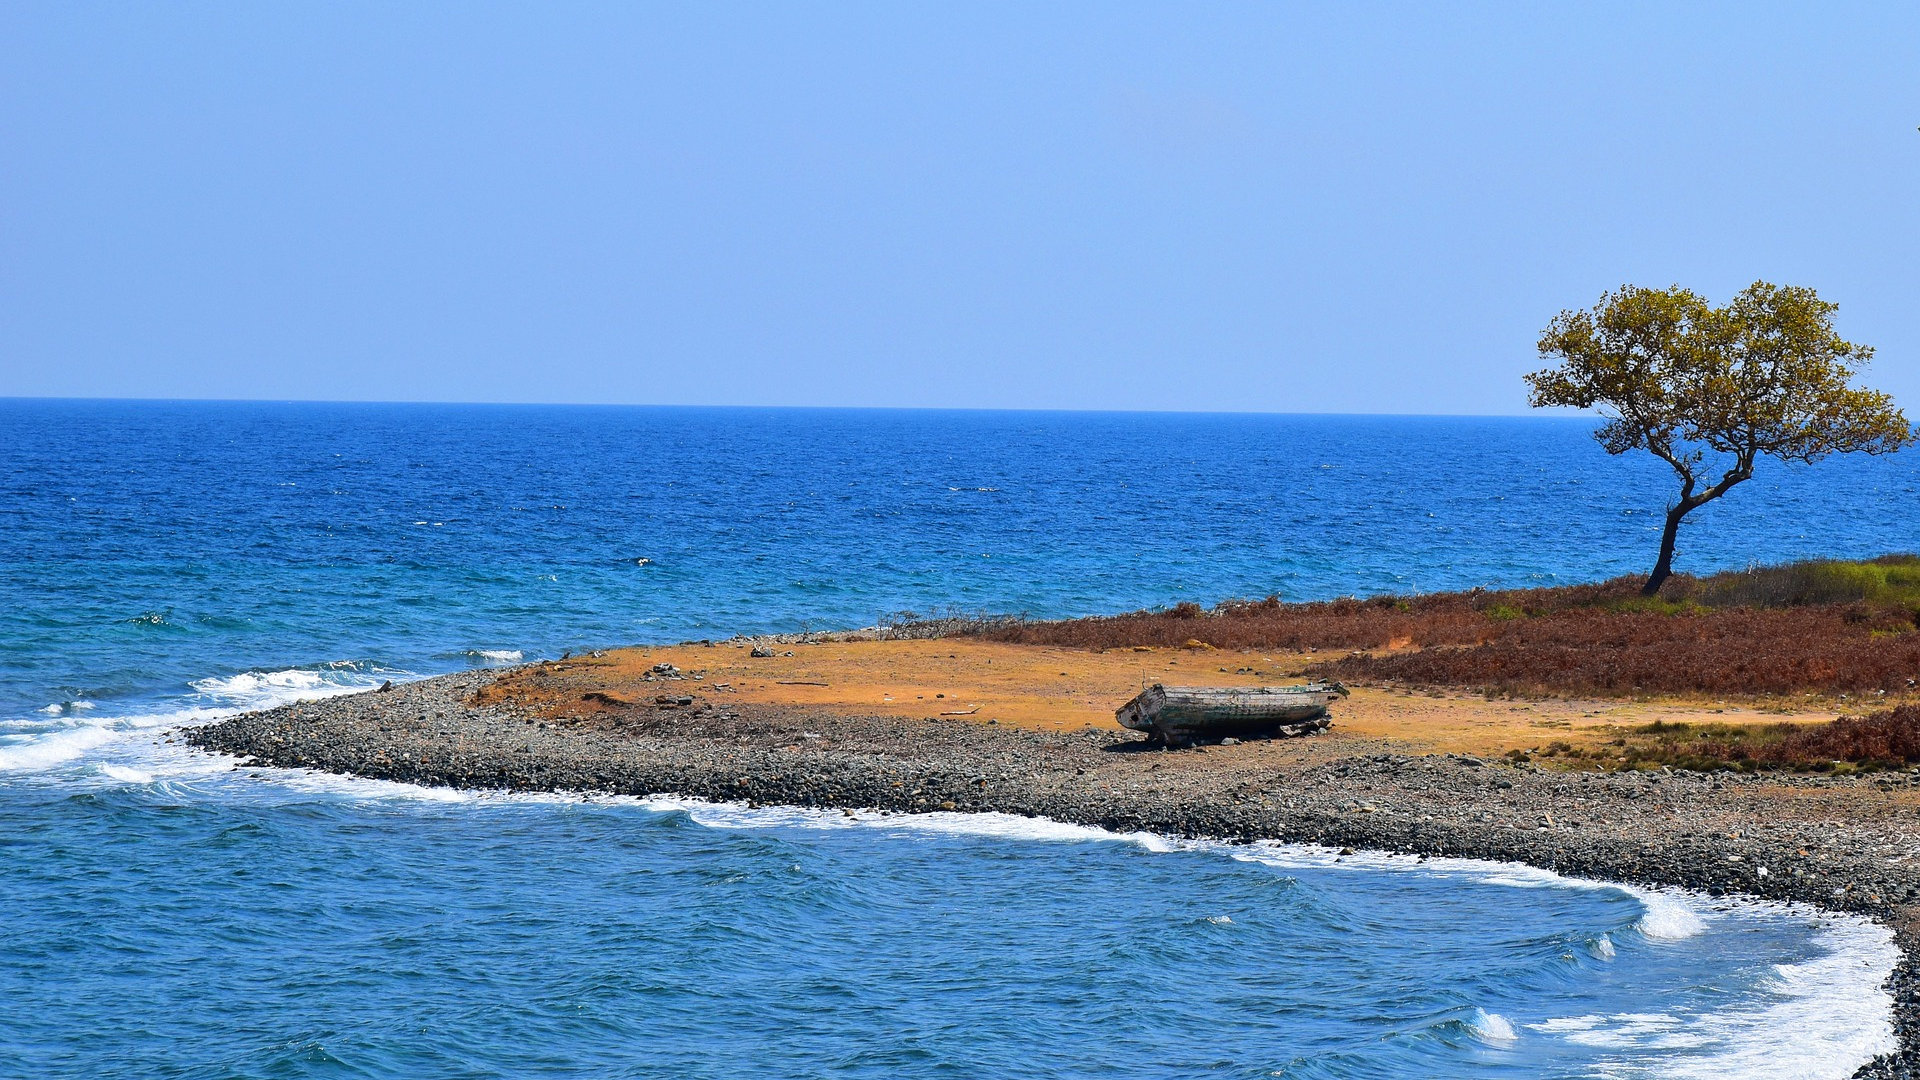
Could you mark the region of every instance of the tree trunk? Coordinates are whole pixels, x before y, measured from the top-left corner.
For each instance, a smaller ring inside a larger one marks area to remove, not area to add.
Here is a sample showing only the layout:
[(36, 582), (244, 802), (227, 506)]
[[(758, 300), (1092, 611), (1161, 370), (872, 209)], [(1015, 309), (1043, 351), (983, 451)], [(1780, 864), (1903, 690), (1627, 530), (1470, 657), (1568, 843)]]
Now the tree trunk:
[(1641, 591), (1641, 595), (1651, 597), (1657, 595), (1661, 586), (1671, 575), (1671, 566), (1679, 526), (1682, 518), (1694, 507), (1688, 500), (1683, 500), (1668, 509), (1659, 554), (1656, 564)]

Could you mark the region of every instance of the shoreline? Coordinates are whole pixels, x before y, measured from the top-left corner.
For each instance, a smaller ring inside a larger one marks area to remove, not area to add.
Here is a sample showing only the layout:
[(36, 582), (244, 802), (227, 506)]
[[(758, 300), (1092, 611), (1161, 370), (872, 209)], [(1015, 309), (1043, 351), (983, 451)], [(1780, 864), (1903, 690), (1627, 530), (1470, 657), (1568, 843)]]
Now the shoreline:
[(370, 692), (293, 704), (178, 731), (189, 745), (242, 758), (242, 765), (308, 768), (369, 778), (465, 789), (684, 796), (716, 802), (909, 812), (997, 812), (1130, 832), (1231, 842), (1259, 840), (1523, 864), (1574, 877), (1784, 901), (1873, 918), (1892, 928), (1903, 958), (1888, 981), (1899, 1048), (1853, 1074), (1874, 1078), (1920, 1076), (1920, 868), (1909, 868), (1889, 823), (1912, 815), (1886, 795), (1885, 779), (1558, 772), (1460, 754), (1404, 754), (1352, 742), (1301, 740), (1146, 753), (1123, 729), (1037, 730), (964, 718), (865, 716), (811, 706), (727, 700), (726, 707), (631, 704), (560, 717), (549, 707), (481, 694), (504, 679), (546, 669), (535, 665), (444, 675)]

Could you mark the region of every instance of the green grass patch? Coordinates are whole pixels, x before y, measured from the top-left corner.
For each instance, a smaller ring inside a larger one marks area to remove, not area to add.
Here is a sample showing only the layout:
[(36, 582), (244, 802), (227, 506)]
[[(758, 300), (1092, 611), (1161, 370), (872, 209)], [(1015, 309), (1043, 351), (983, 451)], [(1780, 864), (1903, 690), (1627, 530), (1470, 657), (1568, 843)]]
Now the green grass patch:
[(1920, 610), (1920, 555), (1897, 554), (1866, 561), (1816, 560), (1719, 573), (1704, 578), (1676, 581), (1672, 589), (1663, 590), (1663, 598), (1714, 608), (1743, 607), (1784, 607), (1855, 603)]

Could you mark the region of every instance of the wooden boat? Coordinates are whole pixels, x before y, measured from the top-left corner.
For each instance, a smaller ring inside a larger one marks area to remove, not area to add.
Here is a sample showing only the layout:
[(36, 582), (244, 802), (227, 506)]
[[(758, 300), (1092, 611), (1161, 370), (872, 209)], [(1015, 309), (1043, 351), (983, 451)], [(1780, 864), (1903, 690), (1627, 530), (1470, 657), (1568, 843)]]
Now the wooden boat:
[(1316, 682), (1298, 686), (1216, 687), (1151, 686), (1116, 711), (1116, 719), (1124, 727), (1149, 733), (1153, 741), (1179, 747), (1203, 740), (1254, 735), (1300, 736), (1330, 727), (1328, 705), (1349, 692), (1338, 682)]

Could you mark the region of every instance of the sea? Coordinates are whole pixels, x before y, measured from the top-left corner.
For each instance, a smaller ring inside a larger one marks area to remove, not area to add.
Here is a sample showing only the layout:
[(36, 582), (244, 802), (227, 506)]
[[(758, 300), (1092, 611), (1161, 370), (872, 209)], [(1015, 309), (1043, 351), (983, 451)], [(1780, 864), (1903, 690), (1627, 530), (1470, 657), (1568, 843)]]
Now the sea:
[[(1893, 1044), (1884, 979), (1898, 955), (1883, 927), (1807, 909), (1621, 886), (1497, 864), (1177, 840), (998, 815), (832, 813), (675, 800), (460, 792), (263, 768), (187, 749), (168, 732), (248, 709), (588, 648), (850, 627), (947, 614), (1080, 615), (1277, 594), (1284, 599), (1571, 583), (1645, 571), (1674, 482), (1662, 464), (1601, 451), (1589, 419), (25, 400), (0, 400), (0, 1077), (302, 1078), (307, 1077), (1840, 1077)], [(1920, 549), (1920, 454), (1777, 465), (1687, 520), (1677, 563), (1685, 571)]]

